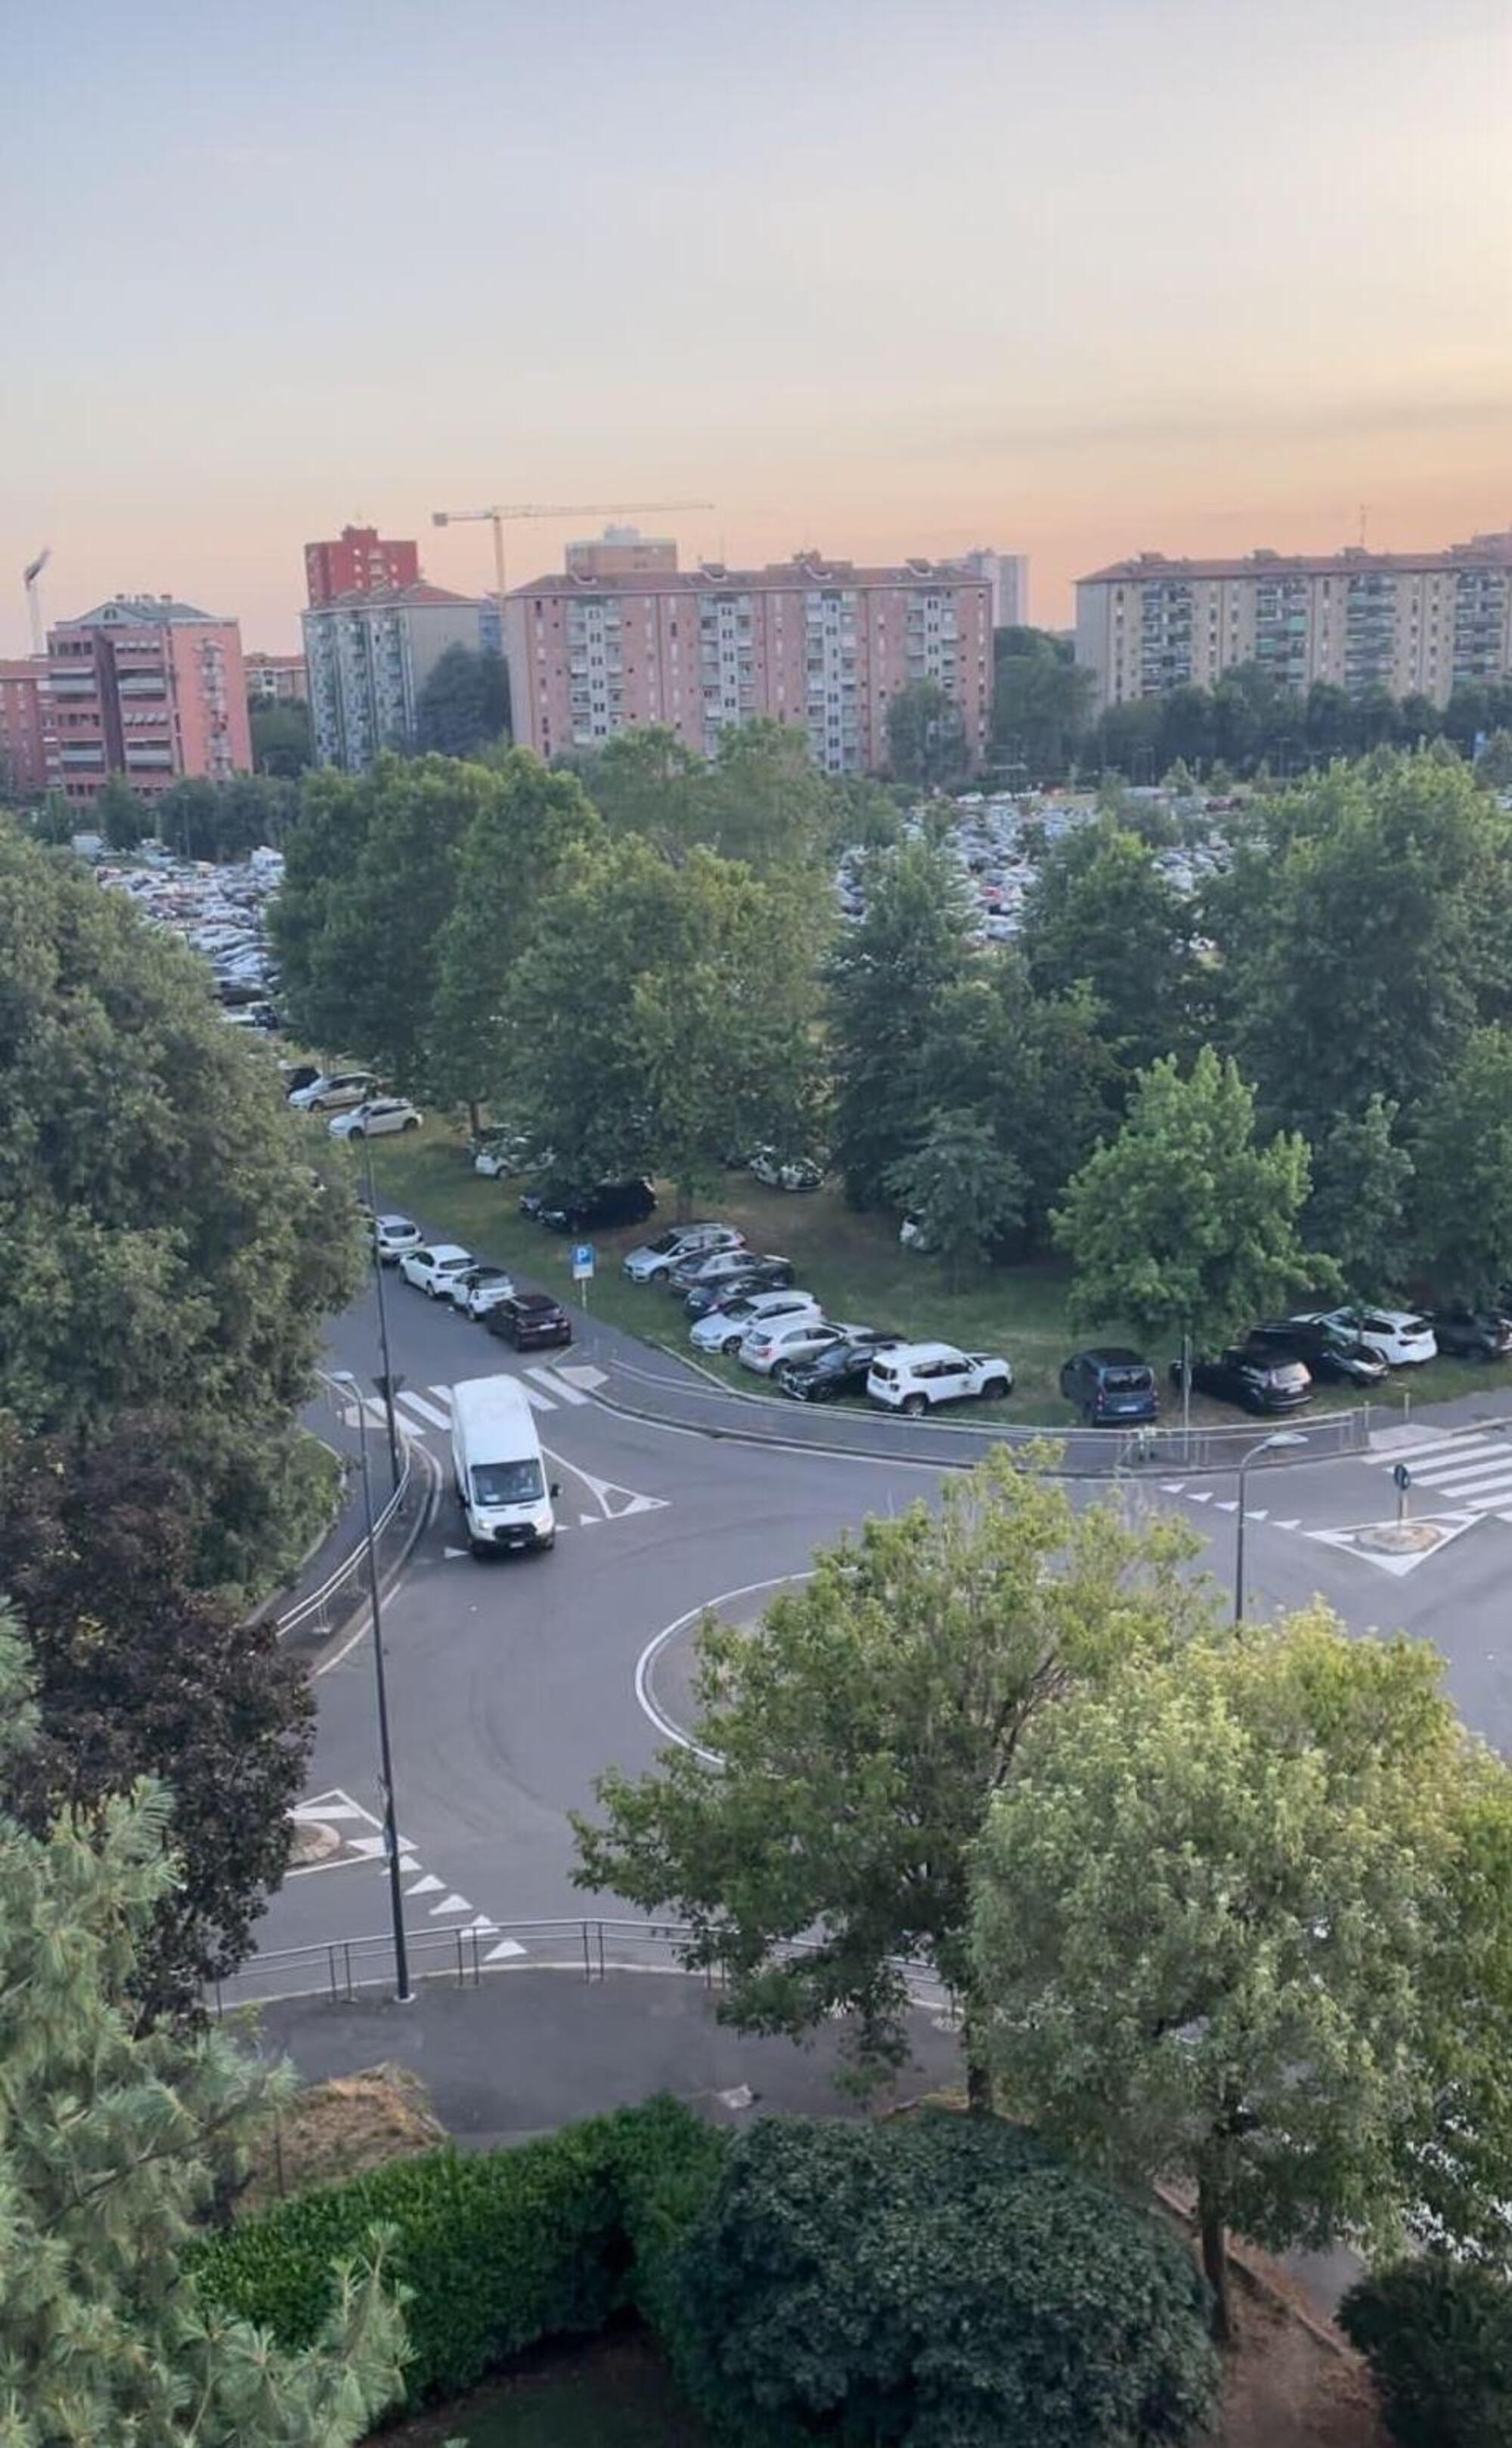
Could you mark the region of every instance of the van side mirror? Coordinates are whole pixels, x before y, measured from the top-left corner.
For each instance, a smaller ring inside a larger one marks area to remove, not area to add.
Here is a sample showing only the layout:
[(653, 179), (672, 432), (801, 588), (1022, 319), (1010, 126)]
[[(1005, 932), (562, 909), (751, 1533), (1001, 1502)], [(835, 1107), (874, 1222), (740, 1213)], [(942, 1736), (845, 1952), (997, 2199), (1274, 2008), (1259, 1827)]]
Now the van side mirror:
[(561, 1492), (560, 1482), (553, 1482), (548, 1484), (548, 1495), (554, 1501), (560, 1500)]

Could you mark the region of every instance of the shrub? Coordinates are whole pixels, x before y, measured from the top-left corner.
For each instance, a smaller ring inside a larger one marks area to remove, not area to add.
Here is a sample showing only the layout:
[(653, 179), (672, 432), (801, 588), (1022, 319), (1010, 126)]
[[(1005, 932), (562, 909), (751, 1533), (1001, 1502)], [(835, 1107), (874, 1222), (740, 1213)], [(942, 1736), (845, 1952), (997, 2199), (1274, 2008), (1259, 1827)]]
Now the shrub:
[(1037, 2448), (1143, 2448), (1184, 2440), (1213, 2410), (1218, 2363), (1208, 2334), (1207, 2293), (1183, 2245), (1154, 2219), (1009, 2125), (939, 2112), (885, 2125), (764, 2119), (737, 2139), (706, 2212), (677, 2252), (678, 2333), (672, 2341), (679, 2377), (693, 2400), (747, 2444), (821, 2436), (918, 2448), (994, 2448), (1007, 2440)]
[(1339, 2307), (1340, 2325), (1370, 2365), (1389, 2428), (1401, 2448), (1512, 2448), (1512, 2282), (1489, 2267), (1458, 2263), (1437, 2252), (1368, 2276), (1351, 2289)]
[(201, 2294), (267, 2327), (280, 2344), (298, 2345), (316, 2337), (335, 2300), (334, 2265), (359, 2249), (375, 2226), (389, 2231), (385, 2267), (408, 2293), (408, 2400), (461, 2391), (497, 2362), (544, 2338), (592, 2332), (623, 2302), (639, 2302), (642, 2275), (657, 2293), (657, 2274), (672, 2240), (702, 2209), (721, 2164), (725, 2139), (668, 2098), (575, 2125), (515, 2149), (464, 2156), (450, 2146), (295, 2198), (202, 2244), (193, 2257)]

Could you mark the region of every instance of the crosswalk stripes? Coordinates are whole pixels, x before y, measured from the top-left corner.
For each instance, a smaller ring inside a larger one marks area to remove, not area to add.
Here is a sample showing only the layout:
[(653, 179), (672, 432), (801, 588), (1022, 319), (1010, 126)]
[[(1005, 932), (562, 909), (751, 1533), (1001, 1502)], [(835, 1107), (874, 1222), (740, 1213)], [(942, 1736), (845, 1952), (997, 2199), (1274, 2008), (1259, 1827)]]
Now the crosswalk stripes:
[(1412, 1488), (1450, 1501), (1467, 1513), (1494, 1514), (1512, 1521), (1512, 1439), (1497, 1434), (1464, 1433), (1426, 1439), (1421, 1444), (1406, 1444), (1394, 1451), (1387, 1467), (1394, 1470), (1399, 1463), (1407, 1465)]
[(407, 1389), (396, 1396), (396, 1401), (409, 1412), (418, 1417), (431, 1426), (446, 1429), (450, 1427), (450, 1409), (443, 1410), (414, 1391)]
[(549, 1394), (572, 1406), (582, 1406), (589, 1400), (585, 1394), (545, 1367), (530, 1367), (526, 1373), (539, 1386), (547, 1390)]

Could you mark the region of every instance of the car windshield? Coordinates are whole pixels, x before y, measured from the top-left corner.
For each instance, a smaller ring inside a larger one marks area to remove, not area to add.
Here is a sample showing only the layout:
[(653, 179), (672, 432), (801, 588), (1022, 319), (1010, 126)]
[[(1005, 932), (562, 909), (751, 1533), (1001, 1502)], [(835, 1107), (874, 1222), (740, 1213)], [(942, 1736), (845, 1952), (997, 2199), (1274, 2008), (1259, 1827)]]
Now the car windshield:
[(540, 1463), (532, 1458), (473, 1466), (471, 1474), (474, 1500), (479, 1505), (491, 1506), (538, 1501), (544, 1494), (544, 1479)]

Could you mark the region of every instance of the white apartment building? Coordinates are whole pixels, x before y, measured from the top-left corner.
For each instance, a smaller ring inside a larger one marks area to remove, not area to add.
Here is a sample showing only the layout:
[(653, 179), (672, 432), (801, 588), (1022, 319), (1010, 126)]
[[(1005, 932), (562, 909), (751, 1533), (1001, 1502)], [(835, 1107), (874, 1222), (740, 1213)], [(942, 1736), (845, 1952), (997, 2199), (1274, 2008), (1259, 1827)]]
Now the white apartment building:
[(430, 675), (449, 647), (459, 643), (476, 652), (484, 642), (485, 606), (477, 601), (423, 583), (379, 593), (349, 592), (302, 613), (308, 693), (317, 764), (354, 772), (365, 772), (383, 749), (412, 744), (418, 700)]

